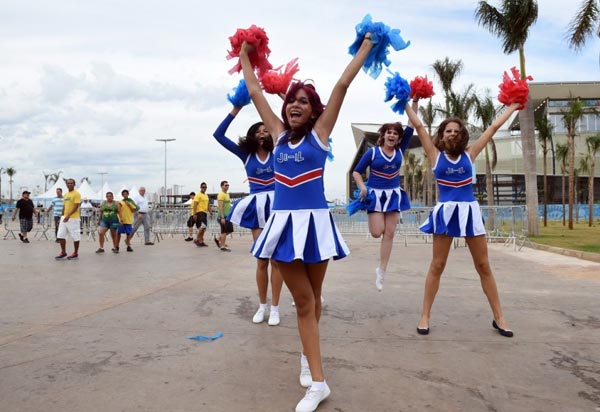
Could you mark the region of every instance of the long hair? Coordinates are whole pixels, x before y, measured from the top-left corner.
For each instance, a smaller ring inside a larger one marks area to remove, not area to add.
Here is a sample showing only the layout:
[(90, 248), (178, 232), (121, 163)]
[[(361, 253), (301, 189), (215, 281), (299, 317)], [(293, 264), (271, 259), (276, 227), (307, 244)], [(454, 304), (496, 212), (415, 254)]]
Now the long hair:
[[(452, 117), (446, 119), (440, 123), (432, 140), (434, 145), (441, 151), (445, 151), (452, 155), (457, 155), (465, 151), (467, 147), (469, 139), (469, 134), (464, 122), (462, 119), (456, 117)], [(443, 140), (443, 134), (446, 127), (451, 122), (457, 123), (459, 126), (459, 138), (460, 138), (458, 147), (456, 150), (450, 149), (445, 147)]]
[[(240, 137), (238, 141), (238, 146), (245, 152), (251, 154), (255, 154), (258, 150), (260, 146), (258, 139), (256, 137), (259, 128), (265, 124), (262, 122), (258, 122), (249, 127), (245, 137)], [(268, 152), (273, 152), (273, 139), (269, 133), (269, 138), (265, 139), (263, 145), (264, 150)]]
[(399, 136), (398, 142), (395, 146), (396, 149), (399, 149), (404, 136), (404, 130), (400, 122), (393, 123), (385, 123), (378, 129), (379, 137), (377, 141), (377, 146), (383, 146), (385, 139), (385, 134), (387, 130), (392, 129), (398, 132)]
[[(281, 140), (280, 144), (287, 142), (290, 138), (302, 137), (308, 134), (313, 128), (316, 122), (325, 109), (325, 105), (321, 101), (320, 97), (316, 91), (313, 85), (305, 82), (297, 81), (290, 86), (286, 94), (282, 108), (282, 118), (287, 132), (285, 138)], [(286, 111), (288, 104), (293, 102), (295, 100), (296, 94), (300, 90), (305, 90), (312, 108), (312, 112), (311, 117), (307, 123), (296, 129), (292, 129), (287, 118)]]

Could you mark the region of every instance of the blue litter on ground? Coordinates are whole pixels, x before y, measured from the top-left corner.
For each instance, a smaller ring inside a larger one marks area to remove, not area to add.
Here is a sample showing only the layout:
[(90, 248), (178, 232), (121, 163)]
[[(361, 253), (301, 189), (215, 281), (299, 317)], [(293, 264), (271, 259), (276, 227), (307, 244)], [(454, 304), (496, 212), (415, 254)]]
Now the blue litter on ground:
[(224, 334), (220, 332), (213, 336), (202, 336), (204, 335), (191, 336), (187, 337), (188, 339), (200, 341), (213, 341), (222, 337), (223, 335)]

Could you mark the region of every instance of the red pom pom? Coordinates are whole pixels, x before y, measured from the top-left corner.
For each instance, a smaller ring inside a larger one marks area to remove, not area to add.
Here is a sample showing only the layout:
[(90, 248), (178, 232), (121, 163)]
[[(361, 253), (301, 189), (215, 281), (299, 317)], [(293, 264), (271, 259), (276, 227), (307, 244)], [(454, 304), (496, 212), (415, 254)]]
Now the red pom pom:
[(410, 99), (417, 98), (430, 98), (435, 94), (433, 90), (433, 83), (427, 79), (427, 76), (424, 77), (416, 76), (410, 83), (411, 92), (409, 97)]
[(285, 94), (294, 76), (299, 71), (298, 62), (298, 57), (288, 62), (283, 72), (281, 70), (282, 66), (269, 71), (263, 75), (260, 79), (261, 84), (265, 92), (272, 94)]
[(498, 100), (505, 105), (508, 106), (514, 103), (520, 104), (519, 110), (522, 110), (527, 102), (529, 91), (527, 80), (531, 81), (533, 80), (532, 76), (528, 76), (524, 79), (521, 79), (520, 72), (513, 66), (511, 70), (513, 76), (512, 80), (505, 70), (503, 77), (503, 82), (499, 85), (500, 91), (498, 96)]
[[(228, 52), (227, 59), (238, 58), (240, 53), (242, 44), (245, 41), (255, 47), (255, 51), (250, 54), (249, 57), (252, 67), (257, 71), (259, 77), (272, 68), (272, 65), (267, 61), (271, 51), (268, 47), (269, 40), (264, 29), (253, 25), (247, 29), (238, 29), (234, 35), (229, 38), (232, 49)], [(241, 65), (238, 59), (237, 63), (233, 68), (229, 70), (230, 74), (241, 71)]]

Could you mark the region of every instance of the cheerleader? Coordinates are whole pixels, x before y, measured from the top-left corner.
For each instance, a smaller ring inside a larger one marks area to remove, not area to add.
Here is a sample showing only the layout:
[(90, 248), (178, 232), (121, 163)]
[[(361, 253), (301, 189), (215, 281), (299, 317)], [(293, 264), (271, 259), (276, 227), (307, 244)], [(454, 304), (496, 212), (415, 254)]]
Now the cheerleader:
[(274, 152), (275, 184), (275, 196), (271, 215), (263, 231), (253, 246), (252, 253), (258, 258), (272, 260), (290, 291), (296, 304), (298, 327), (303, 347), (300, 384), (309, 387), (304, 398), (296, 405), (296, 412), (312, 412), (331, 394), (323, 372), (320, 347), (319, 322), (321, 311), (321, 291), (329, 258), (339, 259), (345, 257), (349, 251), (334, 223), (324, 195), (323, 172), (329, 149), (328, 142), (348, 88), (365, 61), (373, 45), (369, 32), (362, 40), (360, 48), (344, 71), (334, 87), (326, 108), (311, 83), (296, 82), (291, 85), (285, 97), (282, 110), (283, 121), (277, 117), (263, 94), (249, 56), (256, 48), (245, 41), (241, 47), (240, 60), (247, 87), (253, 102), (267, 128), (277, 139)]
[(457, 118), (450, 118), (441, 122), (432, 140), (410, 104), (406, 104), (406, 112), (418, 135), (438, 183), (439, 200), (428, 219), (420, 228), (423, 232), (433, 234), (433, 256), (426, 279), (422, 313), (417, 329), (418, 334), (427, 335), (430, 329), (430, 312), (439, 286), (442, 273), (446, 264), (450, 248), (454, 237), (464, 237), (480, 279), (483, 290), (491, 307), (493, 315), (492, 326), (503, 336), (512, 337), (513, 333), (508, 327), (502, 311), (496, 283), (489, 262), (484, 224), (479, 205), (473, 194), (472, 185), (472, 170), (474, 160), (490, 141), (495, 133), (509, 118), (513, 112), (520, 108), (520, 104), (514, 102), (494, 121), (472, 145), (467, 146), (469, 138), (468, 132), (463, 121)]
[[(394, 237), (401, 211), (410, 209), (410, 202), (406, 192), (400, 187), (400, 173), (403, 160), (403, 154), (407, 147), (413, 134), (413, 129), (409, 126), (404, 129), (400, 122), (383, 124), (378, 131), (379, 137), (376, 145), (365, 153), (353, 171), (353, 177), (360, 191), (359, 200), (366, 203), (366, 207), (370, 234), (375, 238), (381, 238), (379, 266), (375, 270), (376, 276), (375, 285), (378, 290), (382, 292), (384, 279), (392, 250)], [(370, 167), (368, 185), (368, 189), (363, 179), (362, 175), (368, 167)]]
[[(231, 111), (215, 131), (213, 136), (224, 147), (239, 158), (244, 164), (250, 188), (250, 195), (236, 202), (232, 207), (228, 219), (236, 225), (247, 228), (251, 230), (254, 241), (258, 238), (270, 214), (274, 191), (273, 146), (273, 140), (264, 124), (260, 122), (253, 124), (249, 129), (245, 137), (240, 138), (237, 145), (224, 135), (233, 120), (241, 110), (242, 106), (238, 107), (234, 106)], [(259, 307), (252, 319), (255, 324), (262, 323), (265, 319), (267, 308), (267, 296), (269, 280), (268, 269), (269, 259), (257, 259), (256, 276), (259, 298)], [(276, 268), (272, 264), (271, 279), (272, 297), (268, 325), (273, 326), (279, 325), (280, 321), (279, 308), (279, 301), (283, 282)]]

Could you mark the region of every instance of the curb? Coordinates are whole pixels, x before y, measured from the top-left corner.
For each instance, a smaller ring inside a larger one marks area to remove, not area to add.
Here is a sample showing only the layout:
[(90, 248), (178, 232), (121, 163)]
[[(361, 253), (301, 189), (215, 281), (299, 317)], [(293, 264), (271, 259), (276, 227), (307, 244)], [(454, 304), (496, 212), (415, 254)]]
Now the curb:
[(586, 252), (567, 249), (551, 246), (536, 243), (528, 241), (525, 247), (529, 247), (533, 249), (546, 251), (554, 253), (577, 258), (581, 259), (595, 262), (600, 263), (600, 254), (596, 253)]

